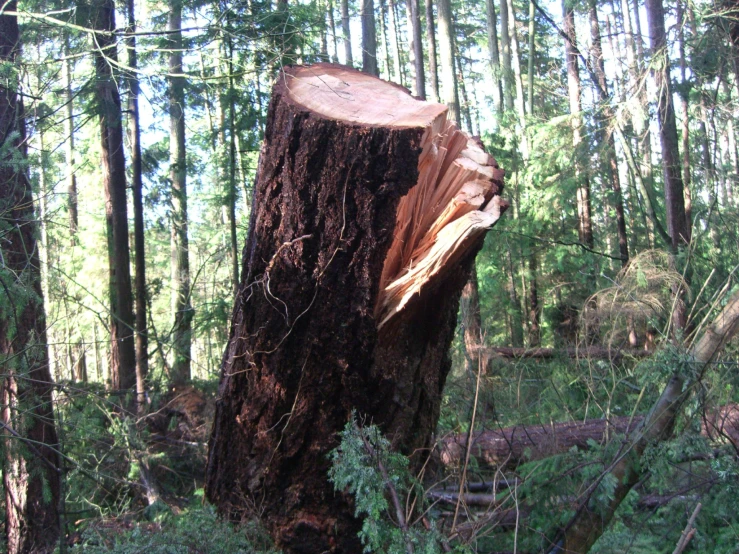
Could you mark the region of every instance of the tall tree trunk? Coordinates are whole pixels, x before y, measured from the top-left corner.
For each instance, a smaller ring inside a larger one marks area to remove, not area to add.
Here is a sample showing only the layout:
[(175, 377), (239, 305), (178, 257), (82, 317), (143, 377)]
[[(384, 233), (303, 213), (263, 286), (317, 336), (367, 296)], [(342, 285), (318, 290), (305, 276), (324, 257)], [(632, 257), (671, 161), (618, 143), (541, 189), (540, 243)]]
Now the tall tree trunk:
[(336, 24), (334, 14), (334, 5), (333, 0), (328, 0), (327, 7), (329, 22), (329, 29), (332, 39), (332, 52), (331, 61), (334, 63), (338, 63), (338, 39), (336, 29)]
[(488, 50), (493, 86), (493, 103), (495, 108), (497, 120), (500, 121), (503, 113), (503, 90), (501, 76), (501, 68), (497, 29), (497, 16), (496, 14), (494, 0), (486, 0), (487, 28)]
[(234, 294), (238, 293), (239, 279), (239, 253), (236, 220), (236, 209), (237, 189), (236, 180), (237, 158), (237, 132), (235, 117), (236, 108), (235, 103), (235, 92), (233, 59), (234, 53), (232, 40), (230, 35), (227, 40), (229, 77), (228, 81), (229, 109), (229, 126), (230, 130), (229, 141), (229, 173), (227, 197), (231, 258), (231, 271)]
[(607, 128), (608, 123), (613, 120), (614, 115), (608, 94), (609, 89), (605, 71), (605, 67), (596, 2), (592, 0), (589, 5), (592, 57), (594, 61), (594, 68), (598, 81), (598, 93), (603, 115), (599, 120), (599, 143), (604, 145), (607, 159), (606, 171), (613, 195), (613, 204), (615, 208), (619, 249), (622, 267), (625, 267), (629, 259), (628, 238), (626, 225), (622, 192), (614, 136)]
[(690, 84), (687, 78), (687, 64), (685, 50), (685, 41), (684, 32), (687, 22), (685, 17), (683, 0), (677, 0), (677, 19), (679, 60), (681, 77), (680, 99), (682, 136), (682, 175), (683, 181), (687, 236), (685, 241), (690, 243), (690, 236), (692, 229), (692, 210), (691, 173), (689, 127), (689, 88)]
[(398, 38), (400, 26), (396, 8), (395, 0), (388, 0), (389, 30), (388, 28), (389, 40), (391, 47), (393, 70), (395, 78), (399, 84), (405, 86), (405, 79)]
[(374, 4), (374, 0), (360, 0), (362, 4), (361, 20), (362, 24), (362, 70), (371, 75), (378, 76), (376, 33), (375, 21)]
[(74, 119), (74, 106), (72, 90), (72, 61), (69, 55), (69, 48), (68, 44), (69, 38), (67, 33), (65, 33), (65, 58), (63, 66), (65, 93), (65, 110), (66, 114), (65, 123), (65, 133), (66, 137), (65, 146), (67, 191), (68, 195), (67, 201), (67, 205), (69, 217), (69, 232), (72, 245), (76, 242), (76, 235), (78, 228), (78, 213), (77, 190), (75, 162)]
[(541, 310), (539, 305), (538, 288), (538, 259), (537, 255), (532, 246), (528, 259), (528, 289), (529, 295), (528, 312), (528, 342), (529, 347), (536, 347), (541, 345), (541, 337), (540, 322)]
[(429, 75), (431, 90), (431, 100), (436, 102), (440, 101), (439, 85), (438, 80), (437, 55), (433, 9), (433, 0), (425, 0), (426, 28), (427, 34), (429, 65)]
[[(36, 238), (37, 224), (34, 212), (32, 188), (24, 169), (12, 159), (19, 154), (25, 156), (25, 126), (22, 103), (17, 93), (19, 85), (16, 72), (12, 71), (0, 79), (0, 144), (6, 147), (0, 159), (0, 211), (4, 233), (1, 249), (3, 262), (0, 271), (2, 316), (0, 320), (0, 354), (3, 359), (2, 369), (3, 483), (5, 491), (5, 530), (7, 553), (12, 554), (53, 553), (60, 534), (60, 461), (57, 454), (58, 442), (54, 421), (44, 313)], [(16, 16), (0, 12), (0, 63), (15, 68), (21, 45)], [(3, 10), (7, 12), (16, 12), (16, 1), (10, 0)]]
[(508, 30), (510, 46), (510, 58), (516, 95), (515, 98), (515, 105), (520, 127), (520, 144), (521, 154), (524, 160), (528, 160), (530, 152), (529, 153), (526, 120), (525, 100), (520, 62), (520, 51), (516, 26), (515, 9), (513, 0), (507, 0), (508, 14)]
[(512, 66), (510, 37), (509, 28), (509, 13), (507, 0), (500, 0), (501, 45), (502, 59), (503, 68), (502, 69), (502, 85), (504, 106), (506, 111), (512, 111), (514, 108), (514, 90)]
[(348, 0), (340, 0), (341, 4), (341, 10), (342, 28), (345, 57), (345, 64), (350, 67), (353, 67), (353, 61), (351, 41), (350, 20), (349, 13)]
[(487, 373), (487, 365), (489, 358), (484, 351), (484, 335), (482, 326), (479, 297), (478, 281), (476, 268), (473, 264), (469, 279), (462, 292), (460, 303), (460, 323), (463, 328), (465, 352), (466, 368), (469, 372), (476, 373), (479, 369), (483, 375)]
[[(326, 477), (330, 451), (337, 446), (337, 434), (355, 412), (379, 425), (398, 450), (411, 455), (414, 464), (422, 464), (438, 418), (444, 381), (451, 365), (447, 350), (454, 335), (460, 295), (487, 228), (497, 220), (502, 205), (499, 197), (501, 170), (470, 138), (445, 123), (446, 108), (420, 103), (393, 86), (358, 72), (341, 71), (340, 80), (353, 95), (336, 97), (336, 67), (316, 65), (285, 70), (294, 78), (276, 80), (260, 164), (254, 213), (245, 251), (248, 255), (223, 365), (206, 475), (206, 495), (226, 514), (237, 517), (258, 501), (264, 522), (284, 553), (361, 552), (353, 508), (345, 494), (333, 491)], [(476, 149), (480, 162), (473, 174), (491, 171), (471, 211), (449, 221), (433, 207), (415, 209), (448, 175), (452, 193), (440, 200), (440, 210), (454, 209), (465, 179), (443, 170), (438, 176), (430, 169), (437, 154), (429, 146), (435, 139), (446, 152), (460, 152), (449, 167), (470, 166), (464, 147)], [(397, 124), (387, 124), (387, 105), (401, 117)], [(304, 107), (306, 95), (313, 99), (314, 111)], [(426, 248), (433, 243), (433, 251), (451, 255), (440, 259)], [(456, 232), (469, 229), (466, 241)]]
[(169, 74), (170, 164), (171, 196), (171, 276), (173, 327), (172, 349), (173, 355), (171, 382), (175, 385), (181, 384), (191, 379), (191, 324), (193, 312), (190, 302), (190, 284), (186, 177), (185, 103), (182, 52), (183, 48), (181, 27), (182, 15), (182, 0), (171, 0), (168, 22), (170, 56), (169, 61)]
[(420, 16), (420, 4), (419, 0), (407, 0), (410, 12), (410, 16), (412, 39), (412, 45), (415, 85), (415, 93), (419, 99), (426, 100), (425, 70), (424, 65), (423, 43), (422, 30)]
[(461, 124), (459, 98), (456, 78), (454, 69), (455, 65), (454, 58), (454, 29), (453, 25), (450, 0), (437, 0), (438, 16), (439, 43), (441, 66), (441, 77), (444, 103), (449, 107), (449, 119), (457, 124)]
[(528, 69), (528, 81), (527, 85), (528, 93), (528, 111), (532, 116), (534, 112), (534, 76), (535, 46), (535, 37), (536, 33), (535, 22), (535, 4), (533, 0), (530, 0), (529, 5), (529, 27), (528, 25), (529, 38)]
[(652, 52), (654, 70), (653, 74), (658, 93), (658, 116), (664, 176), (664, 190), (667, 215), (668, 231), (672, 242), (671, 246), (675, 250), (689, 241), (688, 223), (686, 217), (683, 183), (680, 172), (681, 168), (675, 115), (672, 98), (672, 87), (669, 72), (669, 58), (667, 48), (664, 15), (662, 0), (646, 0), (646, 6), (650, 32), (650, 44)]
[[(384, 61), (385, 79), (389, 81), (393, 79), (390, 47), (386, 24), (387, 16), (387, 9), (386, 0), (379, 0), (380, 4), (380, 17), (379, 21), (380, 31), (380, 36), (383, 54), (384, 54)], [(382, 77), (382, 72), (379, 73)]]
[(130, 269), (130, 261), (125, 168), (122, 128), (121, 102), (111, 60), (117, 61), (117, 51), (112, 33), (115, 28), (114, 14), (115, 8), (112, 0), (96, 0), (92, 7), (91, 18), (92, 28), (100, 32), (95, 34), (96, 97), (100, 112), (103, 184), (105, 192), (110, 280), (109, 296), (111, 320), (110, 324), (111, 346), (110, 377), (113, 390), (128, 390), (136, 386), (136, 360), (134, 340), (134, 321)]
[[(134, 220), (135, 282), (136, 380), (137, 402), (140, 410), (145, 403), (146, 385), (145, 381), (148, 374), (148, 341), (145, 239), (145, 231), (143, 213), (143, 189), (139, 110), (139, 82), (137, 74), (137, 56), (135, 35), (128, 38), (128, 64), (131, 71), (128, 74), (129, 96), (129, 122)], [(136, 33), (135, 7), (134, 0), (127, 0), (128, 23), (129, 32)]]
[(507, 250), (507, 259), (508, 289), (509, 299), (511, 306), (511, 345), (514, 347), (523, 347), (524, 342), (523, 325), (523, 318), (520, 301), (516, 290), (515, 277), (516, 272), (514, 266), (510, 246)]
[(583, 164), (582, 158), (585, 154), (582, 149), (581, 125), (582, 127), (581, 86), (579, 70), (578, 54), (574, 46), (577, 42), (575, 29), (574, 10), (567, 0), (563, 0), (564, 25), (563, 30), (570, 39), (564, 41), (567, 72), (568, 92), (572, 131), (572, 139), (575, 158), (574, 162), (577, 190), (578, 236), (581, 243), (592, 249), (594, 245), (592, 222), (590, 179), (586, 168), (587, 164)]

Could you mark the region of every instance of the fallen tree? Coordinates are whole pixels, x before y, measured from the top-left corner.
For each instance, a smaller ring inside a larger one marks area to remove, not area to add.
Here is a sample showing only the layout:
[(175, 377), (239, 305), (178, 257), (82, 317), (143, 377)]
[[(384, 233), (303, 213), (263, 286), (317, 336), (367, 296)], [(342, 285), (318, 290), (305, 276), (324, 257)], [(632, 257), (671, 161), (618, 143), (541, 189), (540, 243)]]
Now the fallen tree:
[[(522, 425), (474, 433), (471, 453), (476, 459), (479, 466), (494, 469), (513, 469), (522, 463), (538, 460), (564, 453), (575, 447), (588, 450), (592, 441), (598, 444), (604, 444), (615, 436), (627, 434), (641, 425), (644, 420), (644, 415), (614, 417), (609, 419), (596, 419), (536, 425)], [(701, 434), (713, 441), (727, 441), (739, 449), (739, 404), (729, 404), (707, 412), (702, 422)], [(468, 433), (445, 436), (438, 442), (436, 451), (440, 462), (446, 466), (458, 466), (465, 458)]]
[(561, 348), (523, 348), (501, 347), (482, 347), (483, 352), (505, 358), (518, 359), (537, 359), (572, 358), (606, 359), (616, 361), (626, 357), (638, 358), (650, 356), (654, 353), (648, 350), (632, 348), (625, 349), (613, 348), (613, 349), (601, 346), (589, 346), (580, 348), (569, 347)]
[(507, 205), (500, 198), (503, 172), (479, 144), (446, 121), (446, 106), (414, 100), (405, 89), (338, 65), (287, 68), (274, 88), (255, 188), (254, 206), (228, 344), (224, 359), (206, 472), (206, 495), (223, 513), (235, 519), (258, 513), (283, 552), (361, 552), (351, 499), (334, 491), (327, 478), (329, 455), (352, 412), (380, 426), (394, 446), (420, 463), (419, 452), (428, 452), (439, 413), (442, 390), (451, 364), (448, 351), (454, 333), (459, 297), (485, 233), (498, 219)]

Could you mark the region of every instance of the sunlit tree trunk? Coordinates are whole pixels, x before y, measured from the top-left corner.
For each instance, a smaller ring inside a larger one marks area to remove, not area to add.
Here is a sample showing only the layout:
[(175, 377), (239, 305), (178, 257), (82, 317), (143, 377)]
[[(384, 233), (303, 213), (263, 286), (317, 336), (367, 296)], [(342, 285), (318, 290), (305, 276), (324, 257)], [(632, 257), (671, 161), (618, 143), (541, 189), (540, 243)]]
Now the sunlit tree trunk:
[(513, 98), (514, 92), (510, 39), (509, 28), (509, 13), (507, 0), (500, 0), (500, 16), (501, 32), (500, 37), (501, 43), (502, 65), (502, 79), (503, 101), (506, 112), (514, 109), (514, 102)]
[(496, 111), (497, 119), (500, 120), (503, 112), (503, 91), (501, 77), (501, 68), (497, 29), (497, 16), (496, 14), (494, 0), (486, 0), (488, 52), (493, 84), (493, 104)]
[(510, 46), (510, 57), (513, 74), (513, 79), (515, 87), (515, 106), (518, 117), (520, 129), (520, 146), (521, 154), (525, 161), (529, 159), (529, 151), (526, 127), (526, 117), (525, 100), (520, 62), (520, 52), (516, 27), (515, 9), (513, 0), (507, 0), (508, 14), (508, 30)]
[(455, 67), (454, 54), (454, 29), (453, 25), (450, 0), (438, 0), (437, 4), (438, 12), (439, 44), (441, 64), (441, 75), (443, 95), (443, 100), (449, 108), (449, 119), (457, 124), (461, 123), (458, 91), (454, 68)]
[(186, 159), (184, 79), (182, 61), (183, 48), (181, 27), (182, 17), (182, 0), (171, 0), (168, 21), (170, 55), (168, 84), (169, 89), (171, 209), (171, 278), (173, 325), (173, 354), (171, 382), (176, 385), (188, 381), (191, 376), (191, 326), (193, 311), (190, 302), (190, 284), (186, 177), (187, 173)]
[(65, 99), (65, 111), (66, 115), (64, 128), (66, 137), (65, 146), (67, 192), (68, 196), (67, 201), (67, 205), (69, 217), (69, 232), (72, 245), (76, 240), (76, 235), (78, 228), (78, 213), (77, 190), (75, 164), (74, 115), (74, 106), (72, 90), (72, 61), (69, 56), (68, 36), (65, 32), (65, 54), (66, 58), (62, 67), (64, 75)]
[(349, 15), (348, 0), (340, 0), (341, 10), (342, 30), (346, 65), (353, 66), (353, 60), (351, 42), (350, 19)]
[(420, 5), (419, 0), (406, 0), (408, 5), (410, 18), (410, 30), (412, 38), (412, 46), (415, 84), (415, 94), (421, 99), (426, 99), (425, 71), (424, 66), (423, 41), (420, 17)]
[(428, 46), (429, 70), (429, 75), (431, 90), (431, 100), (439, 102), (440, 98), (438, 79), (437, 54), (433, 8), (433, 0), (425, 0), (426, 27)]

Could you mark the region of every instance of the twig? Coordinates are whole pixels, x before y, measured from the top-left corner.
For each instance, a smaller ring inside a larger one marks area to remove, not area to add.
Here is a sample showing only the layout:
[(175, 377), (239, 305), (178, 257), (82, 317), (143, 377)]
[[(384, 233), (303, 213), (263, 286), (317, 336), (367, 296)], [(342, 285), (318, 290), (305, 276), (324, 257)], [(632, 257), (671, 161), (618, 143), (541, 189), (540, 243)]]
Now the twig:
[(699, 502), (696, 506), (692, 514), (689, 519), (687, 524), (681, 535), (680, 539), (677, 544), (673, 554), (681, 554), (685, 549), (696, 532), (694, 525), (695, 520), (703, 505)]

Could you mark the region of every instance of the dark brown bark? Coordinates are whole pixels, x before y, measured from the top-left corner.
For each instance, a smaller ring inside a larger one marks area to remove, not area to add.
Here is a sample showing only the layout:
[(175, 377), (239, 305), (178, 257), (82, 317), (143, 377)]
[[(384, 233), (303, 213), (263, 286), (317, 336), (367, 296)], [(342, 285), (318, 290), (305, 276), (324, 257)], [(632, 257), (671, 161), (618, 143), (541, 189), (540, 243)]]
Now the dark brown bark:
[(669, 71), (669, 58), (667, 48), (664, 14), (662, 0), (647, 0), (646, 4), (654, 69), (653, 74), (658, 93), (658, 117), (664, 176), (664, 191), (667, 214), (668, 232), (671, 238), (671, 246), (675, 250), (689, 242), (688, 222), (686, 218), (683, 182), (681, 175), (681, 165), (678, 147), (678, 139), (675, 114), (672, 97), (672, 88)]
[[(32, 188), (25, 172), (12, 158), (18, 151), (25, 157), (25, 126), (22, 103), (17, 93), (17, 74), (5, 73), (0, 83), (0, 144), (8, 148), (0, 159), (0, 211), (4, 233), (1, 250), (3, 263), (0, 269), (0, 354), (3, 358), (2, 377), (2, 392), (3, 482), (5, 494), (5, 531), (7, 551), (11, 554), (51, 553), (55, 548), (60, 532), (60, 486), (58, 444), (52, 407), (51, 386), (37, 242), (37, 222), (34, 212)], [(0, 17), (0, 61), (13, 68), (20, 50), (19, 33), (16, 17), (2, 13)], [(16, 2), (12, 0), (5, 6), (5, 11), (16, 12)], [(51, 494), (48, 502), (44, 500), (44, 490)]]
[(540, 311), (537, 280), (538, 276), (538, 261), (536, 252), (530, 252), (528, 259), (528, 291), (529, 295), (528, 310), (528, 343), (530, 347), (538, 347), (541, 342), (540, 319)]
[[(322, 115), (303, 106), (294, 97), (298, 80), (279, 78), (272, 97), (256, 186), (256, 196), (229, 342), (224, 360), (206, 473), (206, 495), (224, 513), (237, 519), (254, 506), (284, 552), (361, 552), (356, 534), (359, 524), (347, 495), (335, 493), (327, 479), (330, 450), (337, 446), (337, 432), (343, 428), (354, 410), (380, 426), (396, 447), (419, 460), (431, 445), (431, 435), (438, 417), (442, 390), (450, 364), (448, 348), (454, 334), (459, 297), (482, 237), (476, 238), (451, 272), (416, 296), (378, 331), (379, 320), (375, 318), (386, 255), (394, 239), (399, 201), (418, 180), (417, 166), (426, 125), (392, 126), (356, 123)], [(342, 68), (341, 79), (379, 86), (397, 90), (391, 85)], [(320, 65), (286, 70), (298, 79), (319, 71), (335, 72), (339, 66)]]
[(475, 373), (480, 369), (483, 375), (487, 373), (487, 364), (490, 358), (485, 351), (484, 344), (484, 333), (482, 327), (478, 287), (477, 269), (473, 266), (469, 280), (463, 289), (460, 304), (460, 316), (464, 337), (466, 366), (468, 370)]
[(190, 301), (190, 283), (186, 176), (185, 97), (184, 90), (185, 80), (183, 75), (182, 56), (183, 45), (181, 27), (183, 5), (181, 0), (171, 0), (169, 4), (168, 35), (170, 52), (169, 59), (169, 109), (170, 131), (171, 231), (171, 278), (173, 326), (172, 339), (173, 362), (170, 378), (172, 384), (179, 385), (189, 380), (191, 376), (191, 326), (193, 311)]
[(96, 30), (95, 40), (98, 47), (95, 52), (96, 88), (96, 99), (100, 116), (103, 183), (105, 191), (110, 280), (109, 296), (111, 320), (110, 326), (111, 350), (111, 363), (110, 370), (111, 384), (114, 390), (132, 389), (136, 384), (136, 360), (134, 344), (134, 321), (131, 283), (124, 151), (123, 146), (121, 102), (116, 81), (112, 72), (113, 65), (109, 59), (117, 62), (117, 51), (114, 37), (110, 34), (115, 29), (114, 14), (114, 3), (110, 0), (99, 0), (92, 5), (91, 18), (92, 28)]
[(440, 97), (438, 79), (437, 54), (433, 8), (433, 0), (425, 0), (426, 27), (428, 46), (429, 68), (429, 74), (432, 96), (431, 101), (439, 101)]
[[(135, 271), (134, 281), (135, 293), (136, 369), (136, 390), (139, 409), (144, 406), (146, 389), (146, 378), (148, 374), (148, 342), (145, 234), (143, 211), (143, 174), (140, 135), (139, 106), (139, 83), (136, 71), (137, 63), (136, 38), (132, 35), (127, 42), (128, 64), (131, 71), (127, 77), (129, 88), (129, 129), (131, 160), (133, 208), (134, 212), (134, 245), (135, 257), (134, 261)], [(135, 0), (128, 0), (127, 5), (129, 30), (133, 34), (136, 30), (135, 7)]]
[(375, 23), (374, 0), (361, 0), (361, 6), (362, 42), (362, 71), (371, 75), (377, 76), (379, 75), (377, 59), (376, 28)]

